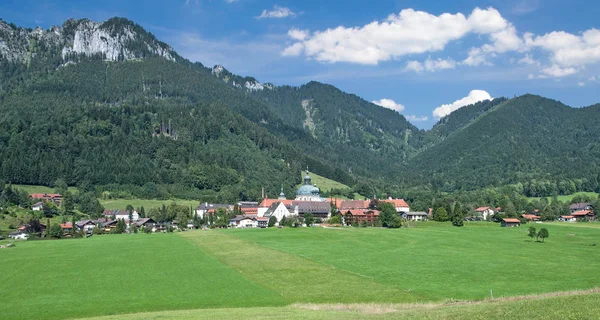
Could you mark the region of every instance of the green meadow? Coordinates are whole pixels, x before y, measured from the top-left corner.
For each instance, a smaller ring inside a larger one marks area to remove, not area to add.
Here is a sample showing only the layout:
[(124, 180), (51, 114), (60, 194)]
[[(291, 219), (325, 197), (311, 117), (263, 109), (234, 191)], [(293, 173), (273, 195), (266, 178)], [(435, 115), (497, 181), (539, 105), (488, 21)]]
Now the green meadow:
[[(596, 275), (599, 266), (600, 232), (595, 224), (532, 224), (536, 227), (548, 227), (551, 236), (543, 243), (532, 241), (526, 236), (528, 224), (518, 228), (502, 228), (492, 223), (467, 223), (462, 229), (439, 223), (427, 222), (408, 229), (344, 228), (320, 228), (192, 231), (170, 234), (101, 235), (85, 239), (17, 242), (16, 247), (0, 250), (3, 271), (0, 275), (1, 318), (22, 319), (51, 319), (97, 317), (136, 319), (159, 318), (277, 318), (332, 319), (346, 318), (479, 319), (509, 318), (520, 319), (586, 319), (600, 311), (598, 304), (600, 280)], [(555, 297), (553, 293), (572, 290), (592, 290)]]
[(135, 208), (139, 208), (143, 206), (147, 213), (150, 208), (160, 208), (163, 204), (166, 206), (170, 205), (171, 203), (175, 203), (179, 205), (183, 205), (194, 208), (194, 209), (198, 206), (200, 202), (196, 200), (184, 200), (180, 199), (164, 200), (140, 199), (99, 199), (100, 202), (105, 209), (110, 210), (124, 210), (126, 206), (130, 204)]

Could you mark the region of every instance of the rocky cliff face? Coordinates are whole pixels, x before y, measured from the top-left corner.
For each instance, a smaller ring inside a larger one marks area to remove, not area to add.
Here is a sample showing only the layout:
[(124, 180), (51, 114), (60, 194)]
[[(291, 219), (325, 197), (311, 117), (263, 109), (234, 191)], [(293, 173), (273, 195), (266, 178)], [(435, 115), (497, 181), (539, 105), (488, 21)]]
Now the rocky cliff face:
[(79, 55), (86, 56), (101, 55), (105, 60), (116, 61), (140, 59), (152, 56), (159, 56), (175, 62), (177, 55), (171, 47), (159, 41), (155, 37), (127, 19), (114, 18), (102, 23), (94, 22), (86, 19), (78, 20), (71, 19), (67, 21), (60, 27), (53, 27), (48, 30), (44, 30), (40, 28), (33, 29), (17, 28), (0, 20), (0, 60), (24, 63), (35, 56), (36, 47), (43, 46), (45, 52), (54, 51), (67, 61), (71, 58)]

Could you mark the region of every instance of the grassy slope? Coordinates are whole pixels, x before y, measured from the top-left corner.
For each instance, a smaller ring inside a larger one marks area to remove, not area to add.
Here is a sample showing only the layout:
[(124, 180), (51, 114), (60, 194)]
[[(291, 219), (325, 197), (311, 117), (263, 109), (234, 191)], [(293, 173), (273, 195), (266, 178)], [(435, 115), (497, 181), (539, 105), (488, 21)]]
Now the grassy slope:
[(133, 314), (95, 318), (99, 320), (124, 319), (128, 320), (149, 319), (291, 319), (409, 319), (500, 319), (521, 319), (525, 320), (540, 319), (595, 319), (600, 312), (599, 293), (585, 295), (577, 295), (561, 297), (549, 297), (535, 298), (516, 301), (491, 301), (478, 304), (420, 305), (379, 305), (335, 306), (313, 309), (308, 306), (296, 306), (251, 308), (188, 310)]
[[(593, 199), (597, 199), (599, 195), (598, 193), (592, 192), (580, 192), (573, 194), (569, 195), (565, 195), (557, 196), (558, 200), (562, 202), (565, 202), (570, 203), (573, 198), (578, 195), (586, 195), (592, 197)], [(541, 198), (531, 197), (530, 196), (529, 200), (532, 201), (536, 199), (540, 199)], [(545, 197), (551, 202), (552, 198), (553, 197)]]
[[(34, 193), (53, 193), (55, 192), (54, 188), (48, 187), (49, 186), (31, 185), (25, 185), (13, 184), (12, 187), (15, 188), (23, 190), (29, 193), (29, 194)], [(69, 187), (68, 190), (73, 193), (79, 192), (78, 191), (77, 187)]]
[[(350, 187), (346, 185), (319, 175), (312, 172), (310, 172), (311, 180), (312, 183), (317, 185), (320, 190), (327, 192), (332, 189), (339, 189), (343, 190), (346, 189), (350, 189)], [(364, 199), (365, 197), (357, 193), (354, 193), (354, 199)], [(301, 171), (301, 177), (303, 181), (305, 175), (305, 171)], [(300, 188), (300, 185), (296, 186)], [(341, 197), (344, 198), (346, 197)]]
[(147, 311), (214, 307), (259, 306), (276, 306), (284, 303), (279, 295), (249, 281), (233, 269), (219, 262), (176, 234), (107, 235), (78, 240), (42, 241), (19, 242), (15, 248), (0, 250), (3, 270), (0, 274), (0, 291), (2, 295), (0, 306), (0, 318), (13, 319), (57, 319)]
[[(359, 229), (313, 229), (233, 230), (230, 234), (246, 241), (292, 254), (299, 255), (322, 264), (368, 277), (379, 283), (401, 289), (429, 300), (456, 299), (482, 299), (488, 297), (492, 288), (495, 297), (589, 288), (600, 285), (600, 280), (589, 276), (597, 272), (597, 264), (591, 259), (600, 253), (600, 246), (591, 246), (600, 243), (600, 234), (594, 228), (579, 228), (562, 225), (543, 225), (549, 229), (550, 237), (546, 243), (529, 242), (526, 227), (505, 229), (494, 223), (467, 224), (462, 228), (452, 227), (448, 224), (427, 223), (424, 227), (397, 230)], [(568, 272), (568, 277), (556, 276), (562, 272)]]
[(199, 201), (195, 200), (184, 200), (180, 199), (166, 200), (135, 199), (110, 199), (108, 200), (100, 199), (100, 203), (104, 206), (105, 209), (116, 210), (124, 210), (129, 203), (135, 208), (143, 206), (147, 213), (147, 211), (152, 208), (160, 208), (163, 204), (167, 206), (174, 202), (180, 205), (184, 205), (189, 206), (195, 208), (199, 205)]

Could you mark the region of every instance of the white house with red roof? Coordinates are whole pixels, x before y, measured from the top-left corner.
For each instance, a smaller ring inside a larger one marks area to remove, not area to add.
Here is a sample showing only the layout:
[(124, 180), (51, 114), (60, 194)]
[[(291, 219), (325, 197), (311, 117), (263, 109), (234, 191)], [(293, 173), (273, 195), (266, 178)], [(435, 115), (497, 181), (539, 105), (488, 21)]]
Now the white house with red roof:
[(478, 207), (475, 211), (482, 216), (484, 220), (487, 220), (487, 218), (492, 216), (495, 214), (494, 209), (488, 206), (484, 206), (486, 207)]
[(571, 214), (571, 216), (573, 216), (578, 220), (587, 219), (591, 221), (591, 220), (595, 220), (595, 215), (593, 211), (591, 210), (579, 210), (581, 211), (576, 211)]
[(575, 217), (571, 215), (566, 216), (562, 215), (564, 216), (560, 216), (558, 220), (562, 222), (576, 222), (576, 218)]
[(395, 208), (398, 213), (403, 212), (410, 212), (410, 207), (406, 202), (404, 199), (393, 199), (392, 197), (388, 197), (390, 198), (384, 200), (380, 200), (380, 202), (384, 202), (391, 203), (393, 204)]

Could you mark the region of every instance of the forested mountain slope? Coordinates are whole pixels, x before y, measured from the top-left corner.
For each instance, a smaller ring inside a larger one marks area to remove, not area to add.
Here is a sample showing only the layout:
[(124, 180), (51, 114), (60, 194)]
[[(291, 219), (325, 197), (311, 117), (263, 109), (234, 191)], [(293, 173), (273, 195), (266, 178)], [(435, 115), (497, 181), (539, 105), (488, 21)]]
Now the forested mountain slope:
[(593, 125), (600, 120), (600, 109), (598, 105), (579, 109), (566, 106), (559, 102), (534, 95), (526, 95), (508, 100), (496, 106), (440, 143), (426, 150), (411, 160), (406, 169), (406, 178), (409, 184), (419, 181), (429, 181), (438, 187), (446, 190), (471, 189), (513, 183), (522, 183), (525, 193), (531, 195), (550, 194), (554, 191), (567, 194), (572, 188), (590, 190), (597, 188), (600, 163), (600, 127)]
[(495, 106), (507, 100), (506, 98), (494, 98), (496, 99), (482, 101), (477, 103), (459, 108), (437, 122), (429, 132), (438, 137), (444, 138), (461, 129)]

